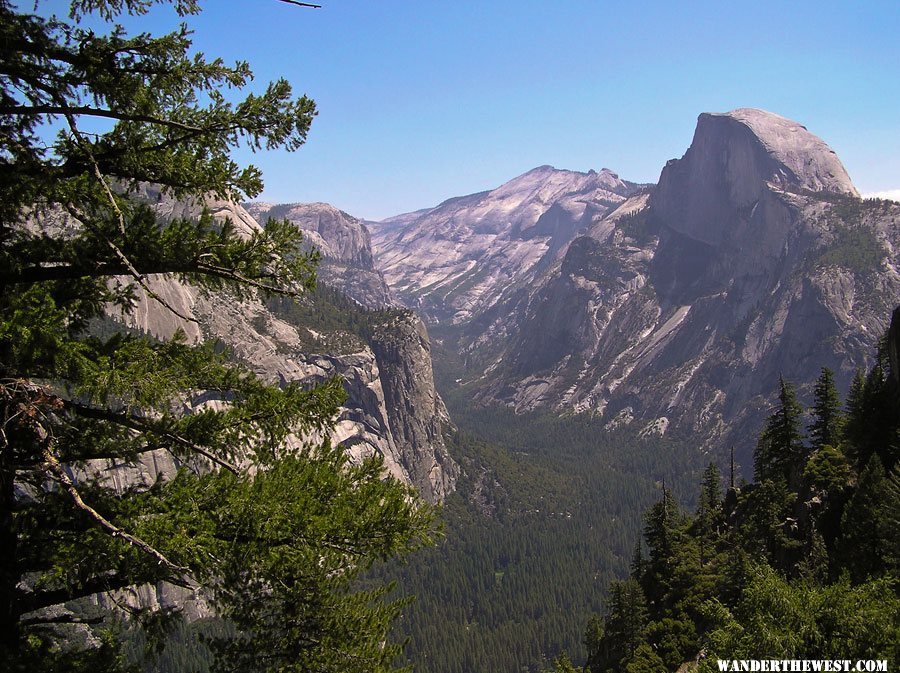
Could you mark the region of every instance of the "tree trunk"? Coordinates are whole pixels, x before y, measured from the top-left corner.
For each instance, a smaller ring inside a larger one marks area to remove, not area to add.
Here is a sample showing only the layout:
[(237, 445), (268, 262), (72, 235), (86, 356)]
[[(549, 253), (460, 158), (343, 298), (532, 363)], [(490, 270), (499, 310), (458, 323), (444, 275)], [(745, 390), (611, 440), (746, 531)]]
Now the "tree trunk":
[(19, 576), (17, 560), (18, 556), (18, 542), (14, 524), (14, 507), (15, 493), (14, 488), (15, 470), (12, 458), (12, 447), (8, 443), (0, 449), (0, 660), (7, 660), (19, 647), (19, 616), (16, 603), (17, 586), (19, 581)]

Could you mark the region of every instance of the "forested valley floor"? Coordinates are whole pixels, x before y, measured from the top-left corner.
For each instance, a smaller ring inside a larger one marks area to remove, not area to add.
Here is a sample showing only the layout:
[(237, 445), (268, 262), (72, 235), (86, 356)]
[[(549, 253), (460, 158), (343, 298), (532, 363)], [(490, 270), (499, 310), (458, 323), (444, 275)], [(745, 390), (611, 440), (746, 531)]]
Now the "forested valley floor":
[(712, 671), (717, 659), (883, 659), (894, 665), (900, 640), (900, 602), (897, 597), (900, 511), (900, 379), (895, 358), (900, 322), (897, 316), (868, 373), (860, 371), (844, 397), (836, 389), (832, 371), (823, 368), (808, 409), (801, 405), (791, 382), (781, 380), (778, 401), (759, 435), (752, 466), (722, 466), (724, 455), (703, 455), (688, 443), (607, 430), (591, 418), (527, 415), (473, 405), (451, 357), (437, 344), (435, 362), (438, 383), (459, 429), (453, 444), (466, 475), (444, 507), (445, 536), (441, 544), (412, 557), (404, 568), (391, 570), (401, 592), (416, 595), (399, 622), (397, 637), (409, 637), (407, 653), (415, 670), (432, 672), (521, 671), (662, 673), (682, 669)]
[(601, 422), (587, 418), (529, 414), (517, 415), (507, 409), (474, 405), (467, 390), (454, 384), (460, 373), (458, 361), (435, 340), (434, 353), (436, 381), (458, 429), (451, 450), (465, 471), (456, 491), (443, 505), (444, 537), (436, 547), (414, 554), (404, 566), (384, 570), (385, 575), (398, 581), (398, 593), (415, 596), (396, 626), (396, 637), (410, 639), (406, 652), (415, 670), (436, 673), (540, 671), (550, 667), (552, 659), (564, 650), (582, 661), (586, 655), (581, 635), (591, 615), (602, 611), (609, 582), (627, 575), (632, 550), (639, 537), (642, 511), (660, 497), (663, 486), (684, 497), (686, 506), (692, 506), (696, 483), (709, 459), (690, 445), (656, 436), (641, 440), (633, 431), (607, 432)]

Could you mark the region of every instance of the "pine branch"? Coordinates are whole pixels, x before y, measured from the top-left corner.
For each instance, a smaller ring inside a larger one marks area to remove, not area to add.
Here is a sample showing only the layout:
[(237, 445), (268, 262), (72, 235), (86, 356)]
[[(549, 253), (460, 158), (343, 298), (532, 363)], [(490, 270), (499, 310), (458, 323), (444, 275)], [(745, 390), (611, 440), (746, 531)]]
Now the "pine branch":
[(205, 131), (201, 127), (193, 126), (162, 117), (149, 115), (131, 114), (107, 109), (84, 106), (71, 106), (63, 104), (45, 105), (0, 105), (0, 115), (21, 116), (58, 115), (68, 117), (73, 115), (106, 118), (122, 121), (139, 122), (169, 127), (183, 131), (195, 133)]
[[(102, 187), (117, 218), (120, 232), (124, 238), (126, 233), (124, 216), (106, 179), (102, 173), (89, 144), (82, 135), (72, 114), (66, 112), (65, 117), (71, 132), (84, 153), (91, 162), (94, 175)], [(85, 217), (76, 218), (90, 228), (106, 242), (123, 263), (130, 274), (149, 296), (178, 317), (188, 322), (199, 324), (197, 319), (182, 313), (173, 307), (150, 288), (146, 281), (146, 276), (138, 272), (124, 252), (109, 238), (95, 228), (91, 227), (89, 220)], [(74, 217), (77, 213), (77, 208), (68, 204), (67, 208)]]
[(231, 463), (216, 455), (211, 451), (183, 437), (154, 426), (153, 422), (149, 419), (132, 415), (126, 415), (69, 401), (65, 401), (65, 406), (81, 416), (97, 420), (109, 421), (136, 431), (152, 433), (201, 455), (223, 468), (235, 474), (240, 474), (239, 468)]
[[(139, 271), (121, 249), (113, 241), (97, 228), (91, 225), (88, 217), (82, 213), (72, 204), (66, 204), (65, 208), (74, 217), (101, 238), (110, 248), (122, 263), (123, 275), (130, 275), (146, 293), (148, 297), (156, 301), (179, 318), (188, 322), (200, 324), (196, 318), (184, 314), (172, 306), (149, 287), (147, 280), (148, 274)], [(80, 277), (97, 277), (88, 272)], [(114, 206), (121, 216), (118, 206), (114, 204)], [(120, 226), (124, 226), (123, 222)]]

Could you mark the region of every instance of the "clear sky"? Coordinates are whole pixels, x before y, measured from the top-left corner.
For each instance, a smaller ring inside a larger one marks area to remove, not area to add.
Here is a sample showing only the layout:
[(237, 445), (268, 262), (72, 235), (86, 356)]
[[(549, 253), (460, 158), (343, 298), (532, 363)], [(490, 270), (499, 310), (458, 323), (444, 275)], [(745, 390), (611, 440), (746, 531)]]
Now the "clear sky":
[[(195, 46), (209, 56), (250, 61), (260, 85), (281, 75), (317, 101), (319, 112), (306, 145), (295, 153), (238, 154), (238, 159), (261, 167), (266, 182), (265, 201), (327, 201), (359, 217), (376, 219), (433, 205), (449, 197), (489, 189), (542, 163), (577, 170), (610, 168), (629, 181), (655, 182), (666, 160), (681, 156), (689, 145), (698, 113), (757, 106), (796, 120), (830, 144), (843, 161), (858, 188), (865, 193), (900, 188), (900, 1), (760, 0), (730, 1), (482, 0), (320, 0), (323, 9), (304, 9), (274, 0), (206, 0), (202, 15), (186, 19), (195, 30)], [(172, 12), (156, 10), (137, 24), (154, 33), (172, 24)]]

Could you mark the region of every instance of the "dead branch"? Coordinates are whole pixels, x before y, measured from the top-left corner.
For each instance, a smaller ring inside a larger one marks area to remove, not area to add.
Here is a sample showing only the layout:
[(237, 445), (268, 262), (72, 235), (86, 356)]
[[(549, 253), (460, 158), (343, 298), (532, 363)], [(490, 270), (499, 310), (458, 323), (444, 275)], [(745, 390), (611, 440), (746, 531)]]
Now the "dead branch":
[(78, 508), (84, 511), (102, 527), (108, 531), (112, 537), (121, 539), (156, 559), (159, 563), (178, 573), (189, 573), (189, 568), (173, 563), (163, 554), (147, 543), (116, 526), (84, 501), (75, 485), (52, 451), (53, 437), (41, 425), (36, 423), (35, 428), (43, 445), (42, 453), (49, 468), (59, 482), (70, 495)]
[(317, 9), (322, 7), (321, 5), (303, 2), (296, 0), (279, 0), (282, 2), (303, 7), (311, 8), (315, 8)]

